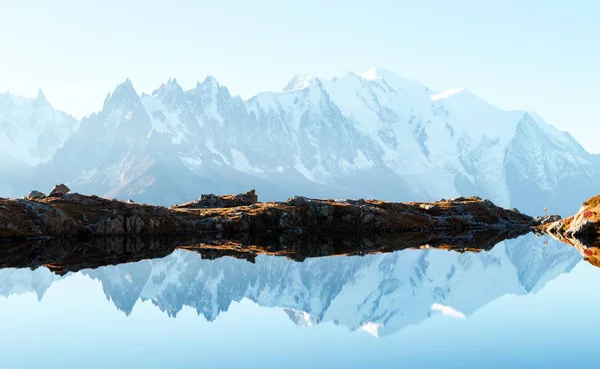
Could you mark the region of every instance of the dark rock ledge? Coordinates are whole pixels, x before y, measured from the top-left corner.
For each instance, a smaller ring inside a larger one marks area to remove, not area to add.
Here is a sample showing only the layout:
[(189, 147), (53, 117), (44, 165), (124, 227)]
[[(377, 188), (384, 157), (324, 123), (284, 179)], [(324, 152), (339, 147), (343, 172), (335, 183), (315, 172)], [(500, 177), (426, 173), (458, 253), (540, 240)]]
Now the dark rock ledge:
[(253, 190), (245, 194), (221, 196), (204, 195), (197, 201), (169, 208), (70, 193), (66, 186), (59, 185), (46, 197), (36, 193), (26, 199), (0, 199), (0, 239), (6, 240), (77, 237), (81, 239), (99, 236), (139, 236), (160, 235), (165, 236), (213, 233), (259, 233), (263, 232), (304, 233), (332, 232), (337, 233), (386, 233), (408, 231), (429, 231), (491, 229), (527, 229), (544, 222), (520, 213), (516, 210), (509, 210), (496, 206), (490, 200), (483, 200), (477, 197), (459, 198), (429, 203), (395, 203), (372, 200), (323, 200), (294, 197), (285, 202), (260, 203)]

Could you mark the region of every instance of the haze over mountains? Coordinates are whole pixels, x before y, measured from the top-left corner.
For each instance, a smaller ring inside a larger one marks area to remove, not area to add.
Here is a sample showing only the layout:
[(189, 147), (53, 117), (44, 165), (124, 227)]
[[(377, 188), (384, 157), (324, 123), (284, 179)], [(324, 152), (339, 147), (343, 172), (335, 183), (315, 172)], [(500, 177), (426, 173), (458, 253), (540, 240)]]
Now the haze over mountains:
[(523, 111), (502, 111), (464, 89), (438, 92), (379, 67), (364, 73), (352, 73), (330, 80), (307, 76), (296, 76), (279, 92), (263, 92), (247, 100), (232, 95), (211, 76), (187, 92), (174, 80), (169, 80), (150, 95), (140, 95), (128, 79), (106, 97), (102, 110), (79, 121), (52, 109), (41, 92), (36, 99), (19, 98), (8, 94), (0, 95), (0, 196), (22, 196), (32, 189), (46, 190), (63, 181), (77, 192), (169, 205), (195, 199), (202, 193), (241, 192), (255, 187), (261, 200), (282, 200), (294, 194), (316, 197), (373, 198), (397, 201), (419, 200), (424, 201), (450, 197), (478, 195), (506, 207), (514, 207), (533, 215), (542, 213), (545, 206), (553, 213), (569, 214), (576, 211), (582, 199), (594, 194), (600, 184), (600, 160), (583, 149), (569, 134), (555, 129), (534, 113)]

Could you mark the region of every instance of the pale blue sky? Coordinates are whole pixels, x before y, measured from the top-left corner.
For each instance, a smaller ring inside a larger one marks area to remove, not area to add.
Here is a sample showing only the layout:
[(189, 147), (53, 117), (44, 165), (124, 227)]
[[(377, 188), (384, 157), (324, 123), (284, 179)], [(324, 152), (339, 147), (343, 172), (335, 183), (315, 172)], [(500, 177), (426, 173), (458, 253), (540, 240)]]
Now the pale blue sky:
[(275, 0), (235, 1), (162, 1), (0, 0), (0, 90), (31, 96), (41, 87), (53, 106), (80, 117), (99, 109), (107, 93), (128, 76), (139, 92), (150, 92), (170, 77), (176, 77), (184, 87), (190, 87), (210, 74), (234, 93), (248, 98), (260, 90), (280, 90), (294, 74), (304, 72), (327, 78), (353, 71), (358, 73), (378, 64), (439, 90), (464, 86), (495, 105), (508, 109), (526, 109), (536, 111), (551, 124), (571, 132), (589, 151), (600, 152), (600, 115), (598, 105), (600, 78), (600, 1), (509, 0), (333, 1), (316, 0), (292, 1)]

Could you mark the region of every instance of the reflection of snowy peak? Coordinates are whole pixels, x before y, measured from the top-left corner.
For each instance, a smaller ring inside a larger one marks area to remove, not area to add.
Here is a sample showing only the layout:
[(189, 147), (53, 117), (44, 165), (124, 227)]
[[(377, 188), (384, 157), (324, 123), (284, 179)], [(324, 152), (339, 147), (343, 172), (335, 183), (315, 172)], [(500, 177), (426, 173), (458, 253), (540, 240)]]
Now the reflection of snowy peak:
[(6, 269), (0, 269), (0, 295), (7, 297), (11, 295), (33, 292), (37, 295), (38, 299), (41, 300), (45, 293), (54, 281), (60, 280), (62, 277), (55, 274), (45, 268), (40, 268), (35, 270), (23, 269), (14, 269), (8, 268)]
[(308, 259), (300, 264), (283, 258), (259, 256), (255, 265), (242, 260), (227, 258), (203, 260), (193, 253), (178, 251), (163, 259), (101, 268), (85, 273), (100, 281), (106, 293), (118, 308), (129, 314), (138, 299), (149, 300), (171, 316), (175, 316), (184, 306), (190, 306), (209, 320), (214, 320), (222, 312), (227, 311), (232, 302), (247, 298), (265, 307), (281, 307), (297, 325), (307, 326), (329, 321), (346, 326), (353, 330), (365, 330), (380, 336), (391, 334), (408, 325), (420, 323), (440, 309), (444, 313), (456, 316), (468, 316), (481, 307), (505, 294), (521, 295), (540, 290), (547, 282), (572, 269), (580, 259), (580, 255), (571, 247), (552, 241), (546, 246), (542, 240), (530, 235), (502, 243), (489, 252), (459, 254), (451, 251), (437, 250), (408, 250), (385, 254), (350, 257), (329, 257)]
[[(571, 213), (577, 209), (578, 199), (594, 192), (600, 181), (598, 160), (580, 147), (570, 136), (551, 127), (535, 114), (522, 111), (503, 111), (480, 99), (466, 89), (437, 92), (382, 68), (376, 68), (361, 74), (352, 73), (330, 80), (307, 76), (295, 76), (281, 92), (262, 92), (247, 100), (232, 95), (211, 76), (186, 91), (173, 78), (149, 95), (139, 95), (128, 79), (106, 98), (102, 111), (82, 120), (81, 126), (55, 153), (52, 161), (39, 167), (34, 178), (43, 188), (65, 181), (77, 190), (163, 203), (188, 200), (203, 192), (238, 192), (254, 186), (265, 199), (280, 199), (297, 192), (310, 196), (380, 198), (392, 200), (430, 200), (459, 195), (478, 195), (489, 198), (503, 206), (515, 206), (529, 213), (537, 214), (547, 205), (554, 212)], [(14, 147), (6, 153), (19, 159), (28, 158)], [(0, 120), (0, 129), (6, 129), (4, 121)]]

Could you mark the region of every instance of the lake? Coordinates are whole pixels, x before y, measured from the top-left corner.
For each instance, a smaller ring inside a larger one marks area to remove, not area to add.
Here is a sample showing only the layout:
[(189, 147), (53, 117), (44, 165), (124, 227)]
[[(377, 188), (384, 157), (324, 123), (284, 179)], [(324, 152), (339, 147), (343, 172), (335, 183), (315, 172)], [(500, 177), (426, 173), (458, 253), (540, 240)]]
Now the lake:
[(412, 368), (597, 367), (594, 347), (600, 335), (595, 325), (595, 308), (600, 305), (600, 270), (583, 260), (577, 249), (545, 237), (530, 234), (496, 244), (491, 250), (461, 253), (449, 250), (427, 248), (354, 256), (331, 256), (308, 258), (301, 262), (282, 257), (258, 255), (253, 262), (231, 257), (203, 259), (198, 253), (179, 249), (165, 257), (56, 275), (44, 266), (34, 270), (7, 268), (0, 270), (0, 313), (2, 317), (0, 352), (4, 368), (161, 368), (184, 367), (221, 368), (334, 368)]

